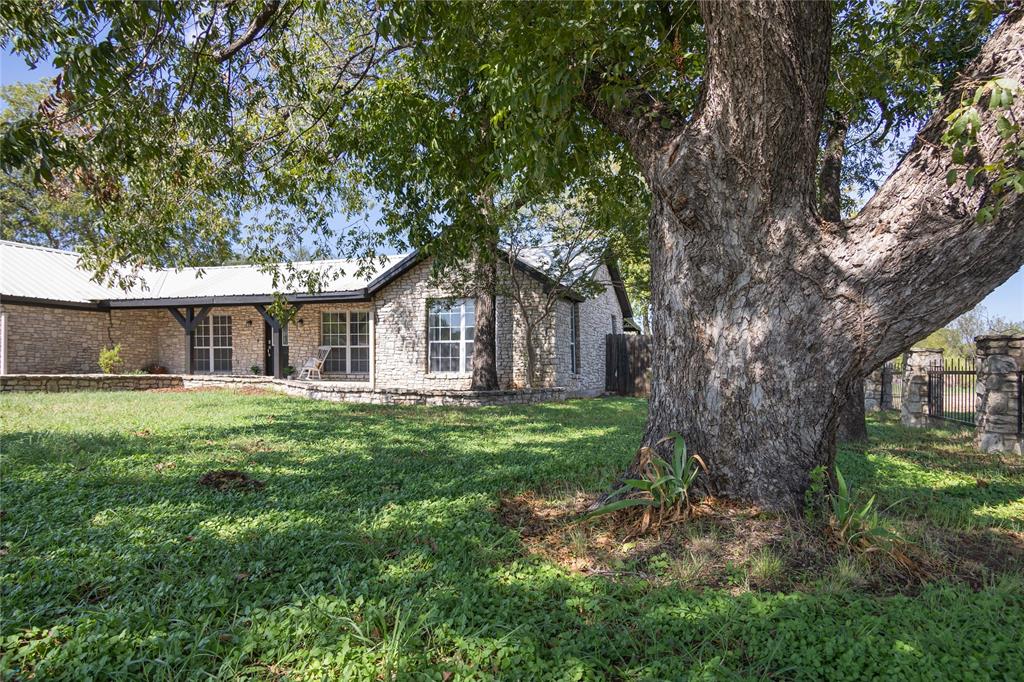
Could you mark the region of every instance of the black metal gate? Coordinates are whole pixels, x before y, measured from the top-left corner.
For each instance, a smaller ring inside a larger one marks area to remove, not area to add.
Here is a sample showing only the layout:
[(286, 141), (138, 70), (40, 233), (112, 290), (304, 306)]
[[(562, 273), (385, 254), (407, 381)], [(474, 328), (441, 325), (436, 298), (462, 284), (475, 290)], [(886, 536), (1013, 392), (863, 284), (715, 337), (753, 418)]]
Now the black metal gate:
[(961, 360), (947, 360), (944, 365), (938, 365), (928, 370), (928, 382), (927, 391), (929, 415), (934, 418), (971, 426), (976, 425), (976, 387), (977, 375), (973, 359)]

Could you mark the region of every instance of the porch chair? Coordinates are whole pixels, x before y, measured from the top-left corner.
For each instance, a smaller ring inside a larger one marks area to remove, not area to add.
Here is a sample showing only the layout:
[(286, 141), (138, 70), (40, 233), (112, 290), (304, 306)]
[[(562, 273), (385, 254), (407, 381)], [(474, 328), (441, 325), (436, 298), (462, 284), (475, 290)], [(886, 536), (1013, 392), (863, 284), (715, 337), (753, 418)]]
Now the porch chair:
[(322, 370), (326, 360), (331, 350), (331, 346), (319, 346), (316, 358), (309, 358), (305, 361), (298, 374), (297, 379), (312, 380), (315, 373), (317, 379), (322, 380)]

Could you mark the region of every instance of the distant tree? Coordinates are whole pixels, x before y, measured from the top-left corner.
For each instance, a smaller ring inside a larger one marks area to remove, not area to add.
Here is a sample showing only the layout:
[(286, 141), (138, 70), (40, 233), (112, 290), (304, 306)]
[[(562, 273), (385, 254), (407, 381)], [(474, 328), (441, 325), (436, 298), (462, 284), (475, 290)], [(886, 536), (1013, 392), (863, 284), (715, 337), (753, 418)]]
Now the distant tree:
[[(504, 259), (497, 281), (497, 293), (508, 298), (515, 309), (513, 325), (520, 324), (522, 329), (512, 331), (515, 336), (522, 334), (526, 368), (523, 380), (527, 388), (541, 384), (543, 377), (538, 361), (546, 330), (550, 328), (557, 303), (569, 295), (588, 297), (596, 293), (603, 284), (596, 277), (607, 249), (607, 232), (592, 223), (584, 206), (579, 202), (562, 197), (562, 201), (531, 206), (521, 209), (502, 232), (500, 246)], [(538, 287), (537, 275), (545, 281)]]
[[(95, 226), (96, 214), (83, 192), (71, 183), (53, 181), (39, 185), (30, 172), (20, 168), (0, 169), (0, 238), (8, 240), (66, 250), (76, 248)], [(5, 106), (0, 114), (0, 125), (34, 114), (53, 89), (52, 79), (34, 83), (19, 83), (0, 86), (0, 98)]]

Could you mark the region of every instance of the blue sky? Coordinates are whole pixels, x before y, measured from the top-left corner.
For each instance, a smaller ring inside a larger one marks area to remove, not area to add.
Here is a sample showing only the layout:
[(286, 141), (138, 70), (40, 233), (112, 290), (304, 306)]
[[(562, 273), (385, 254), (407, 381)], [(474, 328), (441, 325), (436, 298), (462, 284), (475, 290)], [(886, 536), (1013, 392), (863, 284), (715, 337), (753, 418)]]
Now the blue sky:
[[(981, 305), (987, 310), (988, 314), (1014, 320), (1024, 320), (1024, 267), (985, 298)], [(35, 70), (30, 69), (20, 57), (13, 56), (5, 51), (0, 57), (0, 84), (30, 81), (35, 81), (56, 75), (56, 71), (49, 65), (40, 64)], [(370, 214), (372, 219), (376, 212)]]

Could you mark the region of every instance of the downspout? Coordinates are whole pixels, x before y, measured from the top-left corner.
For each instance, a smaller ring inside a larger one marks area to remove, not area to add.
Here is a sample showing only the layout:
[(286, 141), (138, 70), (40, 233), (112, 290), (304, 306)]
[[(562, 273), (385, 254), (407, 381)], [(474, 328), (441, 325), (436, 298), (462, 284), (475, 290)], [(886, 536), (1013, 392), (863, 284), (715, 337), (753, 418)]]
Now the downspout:
[(0, 376), (7, 375), (7, 313), (0, 310)]
[(377, 308), (375, 299), (371, 298), (371, 309), (369, 322), (370, 344), (369, 352), (370, 356), (370, 389), (372, 393), (376, 390), (376, 336)]

